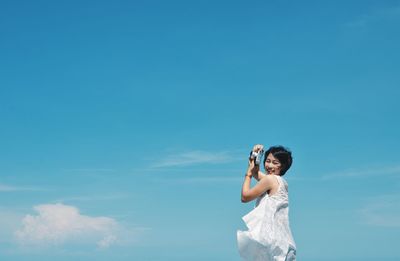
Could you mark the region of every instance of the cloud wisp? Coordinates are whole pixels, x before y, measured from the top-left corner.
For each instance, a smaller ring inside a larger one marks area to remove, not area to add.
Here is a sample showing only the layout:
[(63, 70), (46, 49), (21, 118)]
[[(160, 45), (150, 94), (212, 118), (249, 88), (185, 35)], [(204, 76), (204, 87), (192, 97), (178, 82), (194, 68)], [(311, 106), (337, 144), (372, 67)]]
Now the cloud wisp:
[(165, 179), (167, 178), (156, 178), (152, 180), (153, 182), (162, 183), (187, 184), (200, 184), (198, 183), (205, 184), (225, 183), (230, 182), (235, 183), (239, 183), (244, 179), (241, 177), (234, 177), (220, 176), (216, 176), (212, 177), (208, 176), (209, 177), (197, 177), (181, 178), (183, 177), (177, 178), (171, 178)]
[(400, 165), (394, 165), (396, 166), (377, 167), (363, 168), (355, 169), (357, 168), (351, 169), (349, 169), (338, 172), (333, 173), (329, 173), (321, 176), (321, 180), (328, 180), (338, 178), (367, 178), (373, 176), (377, 174), (381, 175), (385, 175), (388, 177), (392, 176), (399, 177), (400, 177)]
[(23, 190), (19, 187), (11, 186), (3, 184), (0, 184), (0, 192), (7, 192), (14, 191)]
[(119, 194), (101, 195), (102, 196), (94, 195), (90, 195), (74, 196), (62, 198), (60, 198), (54, 201), (54, 203), (76, 202), (79, 201), (79, 202), (98, 201), (120, 200), (121, 199), (128, 198), (129, 196), (128, 194), (118, 193)]
[(161, 159), (155, 164), (150, 167), (153, 168), (177, 167), (193, 165), (202, 164), (214, 164), (225, 163), (230, 162), (236, 160), (230, 153), (225, 151), (219, 152), (210, 152), (198, 150), (193, 150), (191, 151), (183, 152), (175, 154), (171, 154)]
[(390, 6), (392, 7), (388, 7), (372, 10), (371, 12), (364, 14), (361, 15), (352, 21), (346, 24), (348, 27), (357, 28), (363, 28), (365, 27), (369, 24), (378, 20), (390, 18), (399, 18), (400, 16), (400, 6)]
[(400, 195), (383, 195), (378, 197), (371, 201), (362, 208), (357, 211), (361, 218), (363, 224), (382, 227), (400, 228)]
[(0, 192), (7, 192), (24, 191), (43, 191), (44, 189), (32, 187), (27, 187), (13, 186), (0, 183)]
[(88, 172), (92, 173), (101, 172), (113, 172), (117, 171), (115, 169), (107, 168), (71, 168), (69, 169), (62, 169), (63, 171), (70, 172), (81, 172), (83, 173)]
[(55, 246), (70, 243), (95, 244), (99, 248), (106, 248), (116, 242), (117, 238), (118, 223), (114, 219), (107, 217), (93, 217), (80, 214), (78, 208), (69, 205), (59, 204), (47, 204), (34, 206), (37, 215), (27, 215), (23, 218), (21, 227), (14, 233), (15, 238), (18, 244), (28, 246)]

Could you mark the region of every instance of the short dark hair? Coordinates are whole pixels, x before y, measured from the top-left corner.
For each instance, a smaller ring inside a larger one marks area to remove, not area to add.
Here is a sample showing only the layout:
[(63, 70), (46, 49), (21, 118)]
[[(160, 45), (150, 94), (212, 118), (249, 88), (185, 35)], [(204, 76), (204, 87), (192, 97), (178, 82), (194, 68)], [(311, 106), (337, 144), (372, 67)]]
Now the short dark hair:
[(272, 146), (265, 152), (264, 157), (264, 167), (268, 156), (271, 153), (274, 157), (278, 159), (281, 164), (281, 169), (280, 176), (283, 176), (291, 166), (293, 161), (292, 157), (291, 152), (289, 149), (279, 145), (280, 146)]

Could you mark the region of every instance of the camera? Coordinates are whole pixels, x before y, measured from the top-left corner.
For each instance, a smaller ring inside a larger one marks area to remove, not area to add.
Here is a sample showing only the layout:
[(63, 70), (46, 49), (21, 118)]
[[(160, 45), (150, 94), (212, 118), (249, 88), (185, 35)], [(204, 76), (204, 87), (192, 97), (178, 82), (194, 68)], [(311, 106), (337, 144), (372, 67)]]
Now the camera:
[(255, 161), (255, 165), (260, 165), (264, 152), (264, 150), (261, 150), (258, 152), (251, 151), (250, 154), (250, 159), (254, 159)]

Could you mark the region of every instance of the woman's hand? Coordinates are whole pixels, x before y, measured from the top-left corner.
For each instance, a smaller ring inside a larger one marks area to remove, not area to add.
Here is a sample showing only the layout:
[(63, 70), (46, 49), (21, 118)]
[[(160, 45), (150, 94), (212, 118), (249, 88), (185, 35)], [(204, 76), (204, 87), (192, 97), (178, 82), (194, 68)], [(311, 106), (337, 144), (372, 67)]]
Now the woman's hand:
[[(255, 163), (255, 159), (251, 159), (249, 156), (248, 167), (246, 175), (251, 175), (253, 176), (257, 174), (259, 170), (259, 165), (256, 165)], [(259, 152), (263, 149), (263, 145), (259, 144), (255, 144), (252, 150), (254, 152)]]
[(262, 144), (258, 144), (254, 145), (254, 146), (252, 151), (257, 152), (261, 151), (264, 147)]

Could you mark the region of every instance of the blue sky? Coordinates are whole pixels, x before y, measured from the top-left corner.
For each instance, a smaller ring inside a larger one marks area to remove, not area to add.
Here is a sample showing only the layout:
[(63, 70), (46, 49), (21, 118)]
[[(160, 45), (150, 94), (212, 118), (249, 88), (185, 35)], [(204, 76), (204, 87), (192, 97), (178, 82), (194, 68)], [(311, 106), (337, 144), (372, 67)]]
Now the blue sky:
[(0, 114), (2, 123), (0, 133), (0, 260), (239, 260), (236, 243), (236, 230), (245, 228), (241, 217), (252, 209), (254, 203), (240, 203), (240, 192), (249, 150), (256, 142), (267, 146), (281, 144), (293, 150), (294, 164), (285, 176), (289, 184), (291, 229), (298, 248), (298, 259), (308, 261), (399, 260), (400, 254), (395, 250), (400, 239), (400, 198), (399, 123), (400, 13), (400, 1), (255, 1), (2, 1), (0, 5)]

